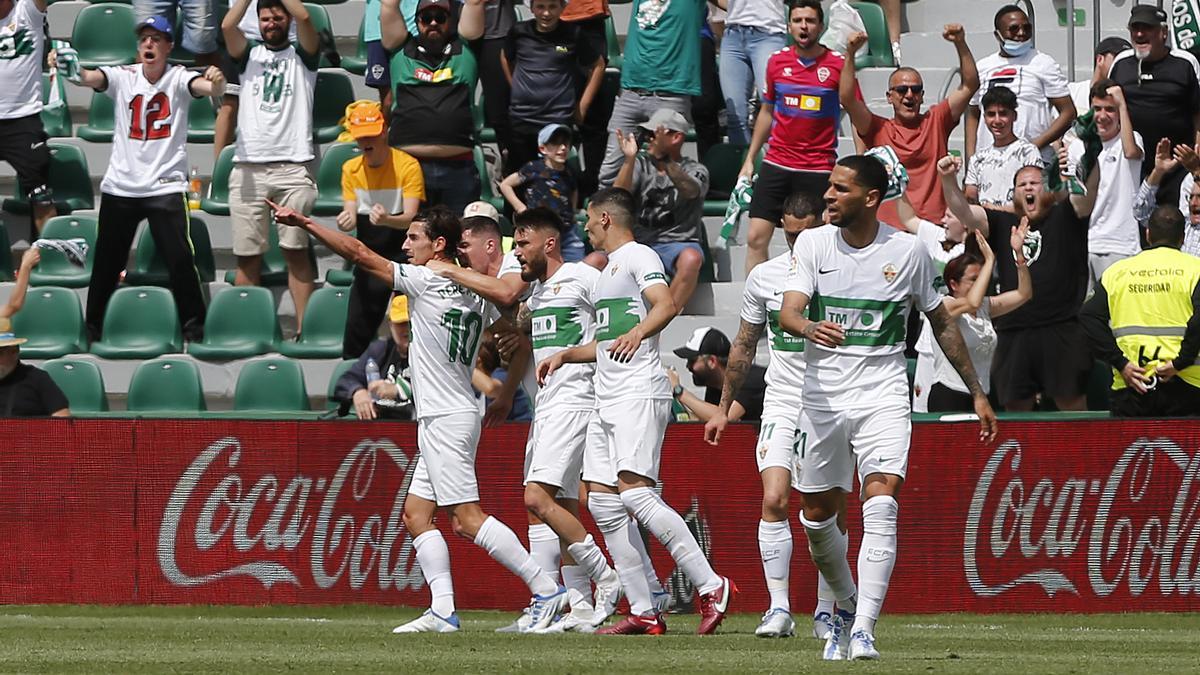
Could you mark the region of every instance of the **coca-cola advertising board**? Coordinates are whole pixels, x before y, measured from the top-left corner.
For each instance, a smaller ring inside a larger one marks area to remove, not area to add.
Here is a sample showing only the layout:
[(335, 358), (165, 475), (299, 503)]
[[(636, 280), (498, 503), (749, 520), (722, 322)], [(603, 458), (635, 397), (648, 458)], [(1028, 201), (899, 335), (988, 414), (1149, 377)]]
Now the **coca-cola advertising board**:
[[(0, 457), (0, 535), (5, 543), (5, 564), (0, 567), (0, 603), (365, 603), (421, 606), (429, 600), (401, 515), (403, 501), (416, 459), (416, 425), (406, 423), (133, 420), (6, 421), (6, 451)], [(981, 445), (975, 424), (915, 424), (909, 472), (900, 500), (900, 554), (886, 605), (889, 612), (1154, 611), (1195, 610), (1200, 583), (1199, 423), (1115, 421), (1003, 422), (999, 442)], [(733, 427), (719, 449), (704, 444), (700, 425), (672, 425), (663, 450), (664, 497), (683, 515), (718, 569), (741, 587), (734, 611), (763, 611), (767, 602), (756, 538), (761, 492), (754, 459), (755, 433), (751, 426)], [(509, 425), (484, 431), (477, 456), (483, 507), (524, 536), (526, 519), (521, 500), (525, 426)], [(516, 609), (528, 600), (524, 586), (472, 543), (454, 536), (445, 520), (458, 607)], [(793, 520), (797, 542), (792, 574), (793, 602), (804, 608), (814, 597), (815, 570), (808, 560), (801, 527)], [(690, 589), (660, 544), (651, 547), (657, 569), (683, 610), (690, 606)], [(850, 518), (852, 559), (861, 533), (856, 506)]]

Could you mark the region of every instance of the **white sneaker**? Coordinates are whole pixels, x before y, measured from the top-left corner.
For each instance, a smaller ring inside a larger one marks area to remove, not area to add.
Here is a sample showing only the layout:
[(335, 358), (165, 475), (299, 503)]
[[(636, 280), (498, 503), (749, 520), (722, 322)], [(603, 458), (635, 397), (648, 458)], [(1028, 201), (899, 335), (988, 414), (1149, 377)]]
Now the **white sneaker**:
[(672, 599), (670, 593), (665, 590), (652, 593), (652, 603), (656, 612), (662, 614), (667, 613), (672, 603)]
[(795, 623), (790, 612), (781, 608), (773, 608), (764, 614), (761, 624), (755, 631), (755, 635), (759, 637), (790, 637), (794, 636)]
[(568, 604), (568, 596), (567, 589), (560, 585), (554, 593), (547, 596), (535, 595), (528, 609), (529, 625), (524, 632), (536, 632), (549, 626)]
[(594, 614), (572, 611), (561, 616), (549, 626), (543, 629), (532, 629), (527, 632), (539, 634), (553, 634), (569, 632), (586, 633), (593, 633), (603, 620), (596, 622), (593, 618)]
[(619, 579), (615, 572), (610, 568), (604, 579), (596, 582), (593, 595), (594, 613), (593, 624), (598, 625), (602, 623), (615, 613), (618, 604), (623, 594), (623, 588)]
[(461, 626), (457, 614), (452, 614), (448, 617), (442, 617), (436, 614), (430, 609), (423, 613), (420, 617), (393, 629), (393, 634), (423, 633), (423, 632), (446, 633), (457, 632)]
[(852, 633), (849, 642), (849, 658), (852, 660), (876, 660), (881, 657), (874, 645), (874, 637), (865, 630), (861, 629)]
[(819, 640), (827, 640), (831, 629), (832, 617), (829, 612), (819, 612), (813, 616), (813, 637)]
[(855, 615), (838, 610), (831, 620), (830, 631), (825, 644), (823, 655), (823, 660), (847, 660), (849, 648), (848, 624), (852, 624)]
[[(529, 627), (531, 621), (529, 611), (529, 606), (522, 610), (522, 615), (512, 623), (503, 627), (494, 630), (498, 633), (518, 633), (525, 632)], [(533, 602), (531, 599), (531, 606)]]

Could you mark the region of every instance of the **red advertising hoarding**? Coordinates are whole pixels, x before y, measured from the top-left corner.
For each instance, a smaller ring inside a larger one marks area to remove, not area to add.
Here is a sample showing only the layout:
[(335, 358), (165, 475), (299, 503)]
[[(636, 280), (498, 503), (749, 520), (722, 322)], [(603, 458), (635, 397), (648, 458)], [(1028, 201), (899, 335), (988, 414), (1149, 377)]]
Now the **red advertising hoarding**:
[[(416, 456), (415, 424), (173, 420), (7, 420), (6, 451), (0, 455), (0, 536), (6, 544), (0, 575), (0, 603), (364, 603), (423, 606), (429, 599), (400, 513)], [(981, 445), (974, 424), (915, 424), (908, 480), (901, 495), (899, 558), (885, 610), (891, 612), (1194, 611), (1200, 586), (1199, 425), (1180, 421), (1007, 422), (996, 445)], [(686, 519), (718, 569), (741, 587), (734, 611), (762, 611), (767, 603), (756, 538), (760, 501), (753, 427), (734, 427), (720, 449), (705, 445), (699, 425), (673, 425), (662, 452), (664, 496)], [(524, 536), (521, 478), (526, 427), (511, 425), (483, 432), (477, 467), (484, 508)], [(459, 607), (517, 609), (528, 597), (522, 583), (442, 522), (450, 547)], [(798, 610), (814, 598), (815, 571), (808, 560), (801, 527), (792, 520), (797, 541), (791, 586)], [(685, 609), (691, 592), (660, 544), (650, 547), (659, 573)], [(850, 517), (852, 560), (861, 534), (856, 507)]]

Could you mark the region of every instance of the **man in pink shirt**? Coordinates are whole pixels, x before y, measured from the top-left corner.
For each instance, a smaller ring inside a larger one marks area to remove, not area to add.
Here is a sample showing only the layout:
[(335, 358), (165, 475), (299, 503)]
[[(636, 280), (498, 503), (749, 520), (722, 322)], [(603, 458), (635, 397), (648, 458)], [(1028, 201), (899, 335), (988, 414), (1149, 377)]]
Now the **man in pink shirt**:
[[(947, 154), (949, 136), (963, 114), (980, 83), (974, 59), (966, 42), (963, 25), (949, 24), (944, 27), (943, 38), (955, 46), (959, 60), (961, 84), (943, 100), (924, 113), (920, 110), (924, 100), (924, 84), (920, 73), (915, 69), (904, 67), (896, 69), (889, 78), (887, 100), (893, 106), (894, 117), (889, 119), (873, 114), (859, 96), (854, 61), (855, 52), (867, 42), (867, 35), (861, 32), (850, 37), (846, 62), (840, 74), (839, 93), (841, 104), (848, 114), (856, 132), (868, 148), (886, 145), (892, 147), (909, 174), (909, 185), (906, 193), (920, 218), (939, 223), (947, 209), (936, 168), (936, 161)], [(895, 203), (887, 202), (879, 210), (879, 219), (894, 226), (899, 224)]]

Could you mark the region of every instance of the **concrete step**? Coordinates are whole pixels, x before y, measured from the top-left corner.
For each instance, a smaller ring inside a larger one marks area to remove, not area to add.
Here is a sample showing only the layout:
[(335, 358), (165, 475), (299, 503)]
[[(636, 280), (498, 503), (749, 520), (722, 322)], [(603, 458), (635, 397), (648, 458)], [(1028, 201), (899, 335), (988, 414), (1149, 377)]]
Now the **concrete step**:
[[(995, 12), (1003, 3), (984, 2), (980, 0), (917, 0), (903, 4), (904, 23), (910, 31), (939, 31), (944, 24), (953, 22), (963, 24), (968, 31), (992, 31)], [(1134, 3), (1127, 0), (1100, 0), (1100, 25), (1104, 32), (1124, 32), (1129, 15), (1129, 9)], [(1059, 26), (1058, 11), (1066, 9), (1066, 0), (1032, 0), (1034, 26), (1046, 30)], [(1083, 22), (1079, 26), (1090, 34), (1095, 17), (1094, 3), (1086, 0), (1075, 0), (1076, 13), (1082, 12)]]

